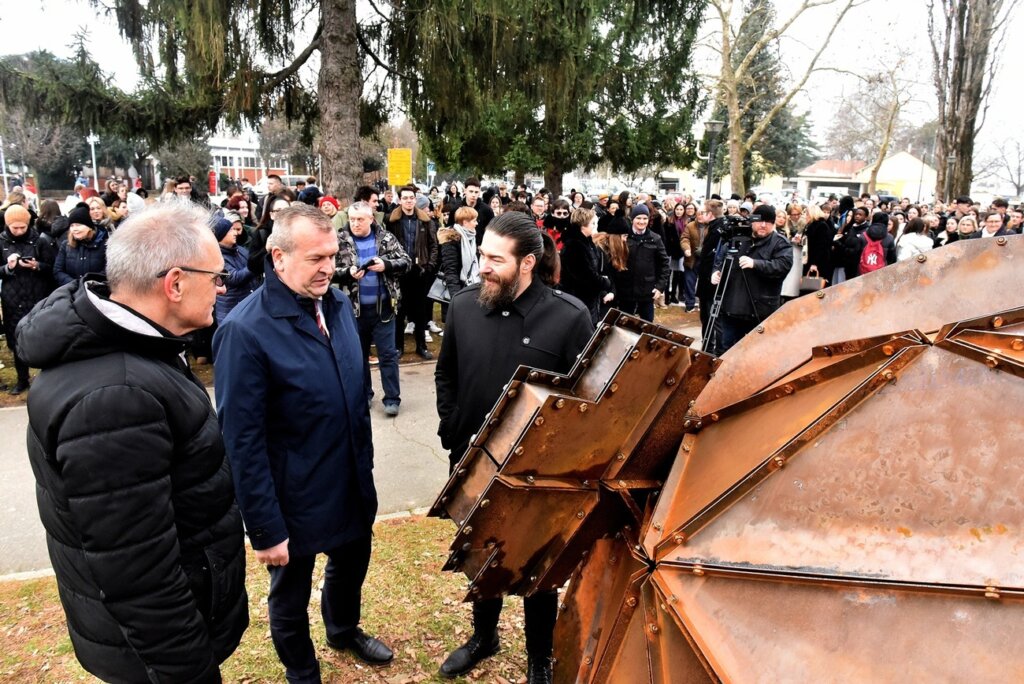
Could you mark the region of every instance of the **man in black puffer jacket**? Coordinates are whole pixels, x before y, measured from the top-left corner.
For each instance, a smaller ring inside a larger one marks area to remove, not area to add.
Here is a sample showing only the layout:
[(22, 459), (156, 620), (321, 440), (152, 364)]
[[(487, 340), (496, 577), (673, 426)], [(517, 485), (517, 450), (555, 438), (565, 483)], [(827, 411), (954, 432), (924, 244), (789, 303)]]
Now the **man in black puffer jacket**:
[(163, 203), (129, 218), (109, 241), (107, 276), (110, 284), (87, 278), (63, 286), (37, 305), (22, 321), (16, 333), (28, 364), (42, 369), (29, 398), (28, 452), (37, 485), (37, 501), (72, 643), (82, 667), (107, 682), (220, 682), (219, 666), (234, 650), (248, 624), (243, 531), (218, 422), (206, 391), (189, 370), (183, 358), (187, 333), (211, 324), (216, 294), (222, 293), (222, 256), (202, 208), (178, 201)]

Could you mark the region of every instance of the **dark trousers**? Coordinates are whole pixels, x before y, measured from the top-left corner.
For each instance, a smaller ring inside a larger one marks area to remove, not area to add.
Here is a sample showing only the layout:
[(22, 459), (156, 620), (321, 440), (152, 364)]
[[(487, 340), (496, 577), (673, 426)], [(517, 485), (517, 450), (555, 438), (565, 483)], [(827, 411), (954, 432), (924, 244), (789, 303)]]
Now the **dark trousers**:
[[(268, 566), (271, 580), (268, 601), (271, 635), (279, 658), (286, 669), (286, 678), (289, 683), (317, 684), (321, 681), (319, 666), (310, 636), (308, 610), (316, 555), (290, 557), (287, 566)], [(328, 640), (335, 643), (343, 643), (354, 632), (360, 620), (361, 588), (367, 572), (371, 549), (371, 537), (367, 536), (325, 552), (328, 557), (321, 596), (321, 611)]]
[(724, 354), (741, 339), (758, 325), (757, 321), (753, 319), (742, 319), (736, 318), (726, 315), (721, 315), (720, 320), (721, 335), (720, 342), (720, 354)]
[(682, 299), (687, 309), (693, 309), (696, 299), (697, 272), (692, 269), (687, 269), (683, 274), (682, 285), (683, 295)]
[(379, 367), (384, 396), (383, 401), (385, 405), (400, 405), (399, 359), (400, 355), (395, 345), (395, 316), (389, 299), (382, 304), (382, 311), (379, 315), (375, 304), (368, 305), (362, 304), (360, 308), (360, 315), (357, 321), (364, 362), (364, 380), (368, 399), (372, 400), (374, 394), (370, 376), (369, 353), (371, 344), (375, 345), (379, 362)]
[(27, 363), (21, 359), (18, 353), (15, 333), (20, 317), (15, 317), (14, 315), (4, 311), (3, 329), (7, 345), (11, 351), (14, 358), (15, 369), (17, 376), (17, 384), (23, 387), (27, 387), (29, 383), (29, 367)]
[(404, 275), (400, 281), (401, 299), (395, 321), (395, 344), (400, 356), (404, 351), (404, 333), (407, 321), (414, 323), (414, 338), (417, 351), (426, 347), (425, 338), (426, 326), (432, 312), (434, 302), (427, 297), (433, 278), (428, 282), (423, 272)]
[[(699, 305), (699, 316), (701, 321), (702, 341), (702, 347), (707, 353), (717, 355), (721, 353), (719, 349), (721, 336), (721, 314), (713, 329), (709, 330), (708, 326), (713, 303), (713, 289), (712, 295), (704, 297), (698, 297)], [(704, 343), (704, 338), (708, 340), (707, 344)]]
[(654, 305), (653, 300), (641, 301), (623, 300), (618, 302), (618, 308), (625, 313), (637, 316), (652, 323), (654, 319)]
[[(524, 598), (525, 635), (527, 653), (535, 658), (546, 658), (552, 656), (553, 642), (553, 633), (558, 607), (558, 592), (546, 591)], [(473, 624), (474, 632), (486, 641), (496, 632), (500, 614), (503, 604), (503, 598), (492, 598), (473, 602)]]

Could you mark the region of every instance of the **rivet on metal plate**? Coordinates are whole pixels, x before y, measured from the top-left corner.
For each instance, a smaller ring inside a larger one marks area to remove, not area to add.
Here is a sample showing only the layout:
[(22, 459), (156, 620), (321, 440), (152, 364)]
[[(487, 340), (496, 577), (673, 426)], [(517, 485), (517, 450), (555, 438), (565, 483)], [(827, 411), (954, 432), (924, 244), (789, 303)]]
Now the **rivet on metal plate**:
[(545, 421), (544, 416), (540, 416), (535, 419), (534, 424), (535, 426), (539, 427), (543, 425)]
[(670, 387), (675, 385), (677, 381), (675, 377), (670, 376), (666, 379), (665, 384)]
[(688, 428), (692, 425), (692, 421), (688, 420), (687, 419), (684, 423), (684, 428)]
[(459, 476), (463, 476), (466, 474), (467, 470), (467, 469), (463, 467), (458, 469), (458, 474)]
[(467, 525), (463, 528), (463, 532), (468, 535), (469, 534), (471, 534), (473, 530), (472, 526)]
[(622, 461), (626, 459), (626, 455), (625, 453), (620, 451), (621, 452), (617, 452), (616, 457), (617, 460)]
[(1016, 351), (1024, 350), (1024, 339), (1020, 338), (1015, 338), (1011, 343), (1011, 348)]
[(667, 353), (668, 356), (672, 356), (677, 352), (678, 348), (676, 345), (673, 345), (668, 348)]
[(644, 332), (648, 332), (651, 328), (650, 324), (643, 324), (641, 327), (641, 331)]
[(997, 359), (993, 356), (990, 355), (985, 357), (985, 362), (988, 367), (992, 368), (996, 368), (999, 363)]
[(662, 529), (662, 525), (658, 523), (654, 523), (652, 526), (654, 530), (661, 531)]
[(529, 475), (526, 477), (526, 481), (531, 484), (535, 484), (535, 478), (533, 475)]
[(692, 570), (693, 574), (697, 576), (703, 576), (704, 574), (704, 569), (699, 565), (695, 565)]
[(618, 391), (619, 387), (617, 383), (612, 383), (609, 388), (609, 393), (614, 393)]
[(886, 380), (893, 380), (895, 376), (894, 372), (891, 370), (885, 370), (887, 371), (883, 372), (882, 377)]
[(531, 583), (536, 582), (537, 578), (537, 576), (532, 576), (531, 575), (530, 580)]
[(713, 422), (717, 422), (721, 419), (718, 413), (712, 413), (710, 417), (711, 421)]
[(498, 563), (497, 561), (493, 561), (490, 563), (490, 567), (493, 568), (497, 568), (499, 564)]
[(591, 361), (589, 358), (585, 358), (581, 360), (581, 365), (585, 368), (589, 367)]
[(462, 551), (469, 551), (471, 548), (471, 544), (467, 542), (462, 545)]
[(483, 499), (480, 503), (480, 508), (485, 508), (489, 506), (490, 504), (490, 500), (488, 499)]
[(471, 589), (471, 593), (479, 593), (479, 588), (475, 586), (474, 585)]
[(560, 385), (561, 381), (561, 377), (554, 377), (551, 381), (553, 385)]
[(671, 594), (668, 598), (668, 602), (671, 603), (676, 603), (678, 600), (676, 596)]
[(585, 665), (592, 665), (593, 661), (593, 660), (590, 656), (586, 656), (583, 660)]
[(993, 318), (992, 324), (994, 328), (998, 328), (1002, 327), (1005, 321), (1001, 316), (997, 316)]
[(636, 359), (640, 356), (640, 351), (635, 349), (630, 353), (630, 358), (635, 360)]
[(765, 329), (763, 325), (758, 325), (756, 329), (756, 333), (763, 334), (765, 330)]
[(560, 409), (564, 407), (565, 403), (564, 399), (559, 399), (555, 402), (554, 406), (556, 409)]
[(584, 487), (588, 487), (590, 483), (589, 480), (583, 480), (582, 482), (582, 486)]
[(892, 345), (883, 345), (882, 349), (883, 353), (887, 356), (891, 356), (895, 353), (895, 349)]
[(996, 241), (997, 245), (1002, 246), (1006, 246), (1007, 242), (1006, 238), (1002, 236), (999, 236)]
[(604, 325), (602, 328), (602, 332), (608, 334), (611, 330), (611, 326), (609, 325)]
[(773, 457), (773, 461), (777, 467), (781, 468), (785, 465), (786, 461), (785, 457), (780, 455)]
[(788, 395), (793, 394), (795, 390), (793, 386), (789, 384), (788, 384), (783, 387), (784, 392)]
[(518, 393), (516, 389), (510, 389), (507, 394), (508, 398), (512, 398), (516, 397)]
[(688, 453), (689, 452), (691, 451), (691, 448), (689, 444), (684, 444), (682, 447), (683, 451)]
[(657, 625), (653, 623), (649, 625), (649, 628), (652, 633), (656, 633), (660, 630), (659, 629)]
[(579, 519), (583, 519), (585, 516), (585, 512), (581, 510), (576, 513), (576, 517)]
[(681, 534), (678, 534), (673, 537), (673, 542), (676, 544), (683, 544), (685, 540), (685, 536)]
[(917, 262), (922, 263), (926, 262), (927, 258), (928, 257), (924, 254), (919, 254), (916, 258)]
[(688, 403), (688, 407), (692, 409), (695, 405), (696, 401), (694, 400), (690, 400)]
[(699, 421), (693, 426), (697, 429), (701, 429), (702, 427), (702, 423), (703, 422)]
[(634, 607), (637, 605), (637, 601), (636, 597), (635, 597), (630, 596), (626, 601), (626, 605), (630, 607)]
[(578, 410), (580, 413), (585, 413), (589, 410), (589, 405), (585, 403), (583, 403), (579, 405)]
[(449, 498), (448, 496), (442, 496), (440, 501), (441, 501), (442, 504), (448, 502)]
[(816, 292), (816, 297), (820, 299), (822, 299), (826, 296), (824, 290), (820, 290)]
[(533, 371), (529, 373), (529, 379), (532, 380), (537, 380), (539, 377), (539, 373), (535, 371)]
[(998, 588), (990, 586), (985, 587), (985, 597), (991, 599), (997, 600), (1001, 598), (1000, 592)]

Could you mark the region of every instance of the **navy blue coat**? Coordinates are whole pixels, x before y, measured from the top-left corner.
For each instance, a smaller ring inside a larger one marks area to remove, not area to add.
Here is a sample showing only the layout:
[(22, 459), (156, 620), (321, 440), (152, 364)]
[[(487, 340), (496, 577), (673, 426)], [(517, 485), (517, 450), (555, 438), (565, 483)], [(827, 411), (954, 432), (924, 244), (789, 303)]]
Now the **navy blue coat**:
[(219, 418), (235, 482), (236, 494), (253, 548), (259, 550), (270, 548), (289, 538), (289, 554), (296, 556), (316, 554), (369, 535), (378, 506), (372, 473), (373, 451), (368, 401), (363, 382), (363, 359), (352, 305), (342, 291), (331, 287), (322, 299), (331, 339), (321, 334), (313, 317), (301, 309), (296, 296), (268, 266), (264, 285), (235, 308), (220, 325), (212, 342), (217, 373), (216, 398)]
[(72, 282), (89, 273), (105, 274), (106, 264), (106, 244), (108, 235), (104, 229), (97, 229), (93, 240), (80, 242), (75, 247), (71, 247), (65, 238), (61, 244), (53, 268), (53, 275), (58, 286)]
[(221, 245), (220, 250), (225, 263), (224, 271), (229, 274), (225, 281), (226, 290), (225, 294), (216, 296), (215, 317), (219, 325), (235, 307), (250, 294), (256, 290), (259, 283), (258, 279), (249, 269), (247, 265), (249, 254), (245, 247), (226, 247)]

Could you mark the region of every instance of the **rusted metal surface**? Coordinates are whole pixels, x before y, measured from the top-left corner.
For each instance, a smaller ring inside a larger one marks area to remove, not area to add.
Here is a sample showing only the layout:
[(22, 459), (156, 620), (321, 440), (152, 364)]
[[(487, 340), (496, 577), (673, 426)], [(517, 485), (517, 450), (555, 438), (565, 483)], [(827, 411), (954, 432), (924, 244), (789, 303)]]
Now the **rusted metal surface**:
[(708, 381), (718, 360), (687, 349), (693, 339), (613, 310), (607, 317), (567, 376), (522, 367), (517, 370), (432, 508), (432, 514), (449, 517), (460, 526), (444, 569), (464, 571), (471, 580), (467, 598), (483, 598), (509, 593), (530, 594), (563, 586), (574, 569), (596, 540), (627, 525), (636, 532), (651, 512), (652, 493), (659, 491), (683, 436), (689, 401)]
[(695, 410), (703, 416), (749, 396), (804, 362), (810, 349), (853, 339), (859, 339), (914, 329), (930, 333), (956, 321), (969, 320), (1021, 306), (1021, 293), (1024, 283), (1024, 236), (1011, 236), (998, 244), (973, 240), (961, 241), (927, 253), (924, 263), (912, 259), (824, 290), (822, 297), (810, 295), (789, 302), (763, 323), (764, 333), (747, 335), (722, 358), (728, 362), (698, 398)]
[[(571, 576), (556, 629), (556, 682), (621, 682), (1024, 681), (1024, 524), (1024, 348), (1023, 239), (959, 242), (929, 254), (926, 262), (905, 262), (786, 306), (718, 362), (686, 348), (669, 354), (660, 333), (619, 318), (588, 347), (595, 375), (588, 379), (584, 368), (557, 391), (523, 403), (518, 437), (494, 439), (510, 452), (489, 455), (489, 436), (476, 440), (442, 505), (462, 525), (448, 567), (465, 571), (486, 594), (552, 589)], [(629, 402), (608, 402), (613, 382)], [(528, 459), (514, 450), (526, 444), (540, 457)], [(520, 389), (533, 381), (526, 370), (516, 374)], [(572, 408), (585, 401), (591, 407), (583, 414)], [(589, 386), (587, 398), (571, 390)], [(587, 414), (602, 418), (589, 428)]]

